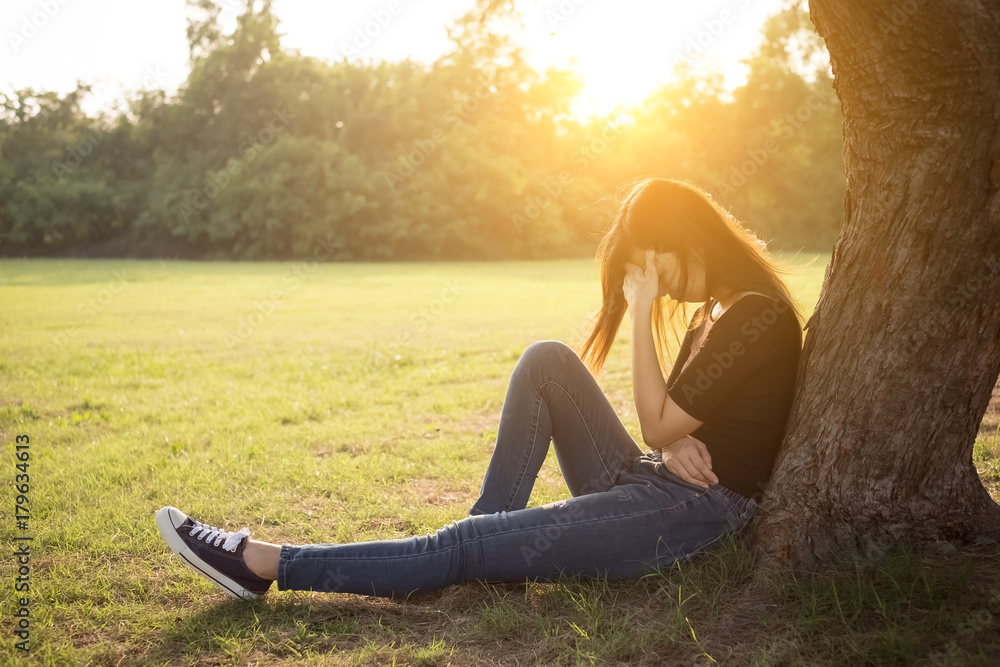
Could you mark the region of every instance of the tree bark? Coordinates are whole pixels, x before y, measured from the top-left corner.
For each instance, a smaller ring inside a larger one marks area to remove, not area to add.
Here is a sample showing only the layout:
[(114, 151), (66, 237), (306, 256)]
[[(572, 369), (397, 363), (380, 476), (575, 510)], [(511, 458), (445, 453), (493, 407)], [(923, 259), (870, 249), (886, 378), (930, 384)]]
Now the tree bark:
[(991, 500), (972, 463), (972, 447), (1000, 370), (1000, 2), (968, 0), (810, 0), (810, 14), (829, 51), (844, 116), (844, 159), (847, 181), (843, 226), (807, 329), (795, 397), (783, 444), (750, 534), (765, 562), (807, 571), (833, 556), (874, 557), (895, 541), (968, 543), (980, 535), (1000, 539), (1000, 506)]

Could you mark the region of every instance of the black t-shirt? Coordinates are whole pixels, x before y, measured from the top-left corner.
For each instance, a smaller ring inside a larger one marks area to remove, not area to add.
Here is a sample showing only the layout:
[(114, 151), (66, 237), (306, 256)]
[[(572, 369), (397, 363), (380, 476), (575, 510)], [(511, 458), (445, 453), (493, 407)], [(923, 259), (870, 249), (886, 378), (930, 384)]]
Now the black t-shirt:
[(793, 396), (798, 361), (802, 346), (802, 329), (791, 307), (783, 301), (758, 294), (748, 294), (729, 307), (712, 325), (702, 345), (688, 365), (684, 368), (694, 339), (706, 324), (686, 334), (667, 383), (669, 395), (684, 411), (703, 422), (691, 435), (705, 443), (711, 457), (713, 470), (720, 484), (750, 498), (761, 492), (770, 476), (776, 454), (782, 440)]

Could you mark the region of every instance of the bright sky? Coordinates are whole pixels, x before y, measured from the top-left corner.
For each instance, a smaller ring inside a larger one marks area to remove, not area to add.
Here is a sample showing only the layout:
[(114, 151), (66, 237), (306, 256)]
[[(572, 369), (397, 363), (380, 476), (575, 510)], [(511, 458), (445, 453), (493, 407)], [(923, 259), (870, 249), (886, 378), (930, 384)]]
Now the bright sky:
[[(713, 65), (724, 72), (730, 85), (738, 85), (744, 73), (739, 61), (749, 55), (759, 42), (762, 22), (781, 7), (783, 0), (515, 0), (526, 24), (516, 39), (528, 49), (529, 61), (538, 68), (576, 64), (587, 86), (579, 103), (580, 112), (607, 112), (618, 104), (638, 101), (671, 76), (676, 60), (686, 58), (697, 67)], [(0, 86), (5, 91), (22, 88), (69, 92), (78, 79), (94, 84), (96, 99), (84, 107), (90, 113), (140, 87), (174, 90), (188, 76), (185, 0), (4, 0), (0, 9)], [(330, 1), (274, 0), (273, 7), (282, 24), (283, 47), (321, 58), (340, 60), (347, 51), (352, 59), (415, 59), (430, 63), (449, 48), (445, 26), (473, 5), (473, 0), (342, 0)], [(218, 0), (230, 21), (244, 4), (244, 0)]]

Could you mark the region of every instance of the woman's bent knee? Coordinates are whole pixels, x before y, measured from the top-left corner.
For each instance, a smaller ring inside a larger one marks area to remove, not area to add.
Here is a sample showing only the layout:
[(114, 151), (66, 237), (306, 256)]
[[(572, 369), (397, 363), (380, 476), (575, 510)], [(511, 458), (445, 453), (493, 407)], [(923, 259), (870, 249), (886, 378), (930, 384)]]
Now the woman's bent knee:
[(519, 364), (546, 365), (557, 363), (561, 365), (568, 361), (578, 359), (576, 352), (564, 342), (557, 340), (542, 340), (533, 342), (527, 346), (518, 361)]

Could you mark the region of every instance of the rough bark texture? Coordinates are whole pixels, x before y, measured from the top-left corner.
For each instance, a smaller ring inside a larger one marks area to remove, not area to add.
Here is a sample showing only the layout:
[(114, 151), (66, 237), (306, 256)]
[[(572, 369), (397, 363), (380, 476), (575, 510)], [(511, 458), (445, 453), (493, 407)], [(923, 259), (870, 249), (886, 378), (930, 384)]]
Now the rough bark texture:
[(827, 43), (843, 111), (847, 186), (844, 221), (816, 308), (808, 322), (797, 392), (783, 446), (750, 535), (766, 562), (806, 571), (831, 556), (873, 556), (895, 541), (966, 543), (980, 535), (1000, 539), (1000, 509), (985, 490), (971, 461), (972, 448), (1000, 369), (1000, 2), (966, 0), (907, 0), (810, 0), (810, 16)]

